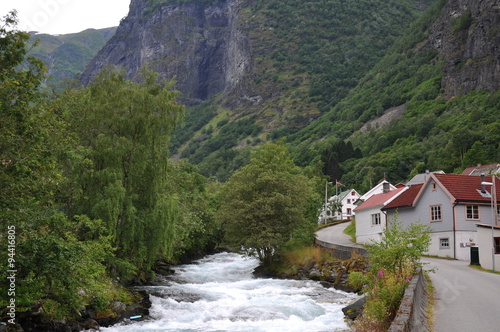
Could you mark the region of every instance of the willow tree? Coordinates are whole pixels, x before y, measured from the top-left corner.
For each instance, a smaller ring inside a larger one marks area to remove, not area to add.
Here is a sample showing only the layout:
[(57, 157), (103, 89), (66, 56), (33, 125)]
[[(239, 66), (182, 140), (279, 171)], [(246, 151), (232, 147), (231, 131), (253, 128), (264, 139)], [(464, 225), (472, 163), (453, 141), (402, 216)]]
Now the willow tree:
[(95, 219), (101, 219), (106, 223), (116, 248), (116, 257), (126, 262), (131, 263), (137, 268), (147, 270), (152, 265), (159, 254), (169, 254), (173, 234), (173, 225), (178, 213), (176, 197), (166, 195), (167, 166), (169, 134), (183, 114), (184, 107), (177, 102), (177, 92), (172, 90), (172, 82), (157, 82), (157, 74), (143, 70), (139, 84), (125, 80), (123, 73), (105, 69), (91, 84), (78, 90), (67, 91), (58, 102), (60, 108), (83, 147), (79, 156), (72, 158), (71, 169), (75, 183), (69, 187), (77, 188), (76, 198), (70, 205), (71, 212), (75, 214), (86, 214)]
[(232, 176), (228, 182), (222, 193), (221, 206), (218, 212), (219, 221), (223, 223), (227, 242), (233, 246), (256, 250), (261, 261), (266, 264), (270, 263), (273, 257), (292, 236), (295, 230), (308, 225), (307, 211), (312, 193), (311, 185), (307, 177), (302, 174), (300, 168), (295, 166), (286, 147), (282, 144), (267, 143), (255, 152), (250, 163)]

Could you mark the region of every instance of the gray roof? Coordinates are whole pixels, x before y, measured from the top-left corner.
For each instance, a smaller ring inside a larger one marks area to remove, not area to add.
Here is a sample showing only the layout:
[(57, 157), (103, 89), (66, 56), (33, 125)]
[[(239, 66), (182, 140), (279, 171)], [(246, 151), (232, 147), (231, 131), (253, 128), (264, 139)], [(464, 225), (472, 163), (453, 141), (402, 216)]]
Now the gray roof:
[(445, 174), (445, 172), (441, 170), (441, 171), (428, 172), (415, 175), (411, 180), (406, 183), (407, 186), (411, 186), (412, 185), (425, 183), (429, 174), (434, 173), (441, 174)]

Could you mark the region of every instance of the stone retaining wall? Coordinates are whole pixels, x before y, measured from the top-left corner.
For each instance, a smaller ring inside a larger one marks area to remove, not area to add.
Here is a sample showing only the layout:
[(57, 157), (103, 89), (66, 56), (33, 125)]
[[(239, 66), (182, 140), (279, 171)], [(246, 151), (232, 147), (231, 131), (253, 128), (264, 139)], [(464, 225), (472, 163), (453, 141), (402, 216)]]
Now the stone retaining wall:
[(430, 331), (427, 318), (427, 308), (429, 295), (427, 281), (422, 270), (419, 269), (418, 273), (413, 277), (409, 285), (406, 289), (403, 298), (396, 316), (387, 332), (423, 332)]
[(346, 246), (335, 244), (330, 243), (326, 242), (316, 239), (316, 244), (331, 251), (335, 257), (343, 260), (347, 260), (351, 258), (354, 253), (366, 257), (368, 257), (368, 253), (365, 249), (356, 247)]
[[(430, 331), (427, 318), (427, 308), (429, 295), (427, 281), (422, 270), (420, 268), (418, 272), (412, 279), (409, 285), (406, 289), (396, 316), (387, 332), (426, 332)], [(354, 252), (368, 258), (368, 253), (365, 249), (356, 247), (344, 246), (325, 242), (316, 239), (316, 243), (322, 247), (331, 250), (335, 257), (346, 260), (351, 258)]]

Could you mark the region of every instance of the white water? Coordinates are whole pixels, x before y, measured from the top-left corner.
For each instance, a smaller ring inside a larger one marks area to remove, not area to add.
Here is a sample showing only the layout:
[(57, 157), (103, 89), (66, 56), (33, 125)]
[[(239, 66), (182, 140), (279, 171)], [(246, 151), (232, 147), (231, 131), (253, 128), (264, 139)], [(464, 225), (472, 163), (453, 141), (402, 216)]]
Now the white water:
[(141, 322), (128, 322), (100, 330), (105, 332), (125, 331), (132, 332), (187, 331), (223, 331), (268, 332), (337, 331), (348, 330), (341, 308), (359, 297), (357, 295), (324, 288), (318, 282), (253, 278), (252, 273), (259, 263), (257, 259), (231, 253), (221, 253), (204, 258), (192, 264), (175, 267), (175, 274), (162, 282), (163, 286), (143, 287), (151, 296), (152, 305), (149, 318)]

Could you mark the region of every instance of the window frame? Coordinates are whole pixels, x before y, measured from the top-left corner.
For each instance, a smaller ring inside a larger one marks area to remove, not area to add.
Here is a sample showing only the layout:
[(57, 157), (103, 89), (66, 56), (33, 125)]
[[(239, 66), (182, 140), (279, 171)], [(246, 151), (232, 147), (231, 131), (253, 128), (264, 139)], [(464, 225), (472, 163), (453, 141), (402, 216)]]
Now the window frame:
[[(450, 241), (448, 237), (446, 238), (439, 238), (439, 249), (450, 249)], [(447, 241), (447, 246), (443, 245), (443, 241)]]
[[(429, 213), (430, 211), (430, 222), (441, 222), (443, 221), (442, 210), (442, 205), (440, 204), (436, 205), (431, 205), (430, 208)], [(437, 211), (439, 211), (439, 216), (437, 215)], [(438, 217), (440, 218), (437, 218)]]
[(375, 214), (371, 214), (371, 225), (373, 226), (377, 226), (381, 225), (381, 218), (380, 213), (373, 213)]
[(500, 237), (494, 237), (494, 244), (495, 254), (500, 254)]
[[(480, 220), (480, 210), (478, 205), (470, 204), (469, 204), (465, 206), (466, 221), (467, 220), (476, 220), (474, 221)], [(469, 208), (471, 208), (471, 216), (469, 216)], [(473, 212), (477, 212), (477, 217), (475, 217), (475, 213)]]

